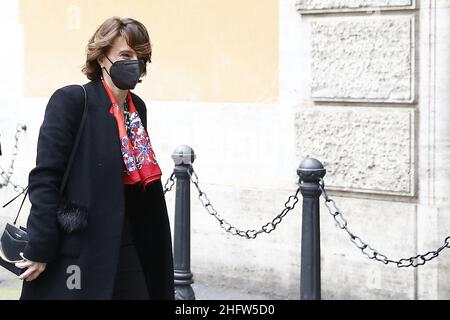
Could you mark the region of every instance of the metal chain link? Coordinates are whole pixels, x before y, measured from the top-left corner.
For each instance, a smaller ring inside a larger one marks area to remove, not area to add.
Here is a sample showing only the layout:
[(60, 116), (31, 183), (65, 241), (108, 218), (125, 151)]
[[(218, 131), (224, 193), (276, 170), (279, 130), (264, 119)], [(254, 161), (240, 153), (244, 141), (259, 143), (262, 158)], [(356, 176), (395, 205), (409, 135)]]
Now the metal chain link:
[(450, 248), (450, 235), (445, 239), (443, 245), (434, 251), (430, 251), (425, 254), (420, 254), (408, 258), (404, 258), (397, 260), (390, 259), (373, 248), (349, 230), (347, 221), (342, 214), (341, 210), (336, 205), (335, 201), (329, 197), (325, 189), (324, 179), (320, 178), (319, 187), (325, 199), (325, 204), (340, 229), (345, 230), (350, 237), (350, 240), (370, 259), (374, 259), (388, 265), (389, 263), (396, 264), (398, 268), (413, 267), (417, 267), (439, 256), (440, 252), (446, 248)]
[[(171, 176), (169, 177), (164, 185), (164, 194), (169, 191), (171, 191), (172, 188), (175, 182), (174, 176), (175, 178), (175, 172), (172, 172)], [(169, 187), (167, 186), (170, 181), (172, 182), (170, 186)]]
[(18, 124), (17, 123), (15, 137), (15, 142), (12, 153), (10, 166), (9, 167), (5, 173), (5, 171), (0, 165), (0, 177), (3, 178), (3, 181), (0, 181), (0, 189), (7, 186), (8, 184), (12, 185), (15, 191), (17, 192), (21, 192), (25, 189), (19, 185), (12, 182), (11, 178), (14, 172), (14, 166), (18, 153), (18, 148), (19, 138), (22, 131), (26, 131), (27, 128), (26, 125)]
[[(285, 207), (279, 215), (278, 215), (271, 221), (262, 226), (260, 230), (248, 230), (244, 231), (237, 228), (233, 226), (218, 214), (205, 193), (201, 189), (198, 182), (199, 182), (197, 174), (194, 171), (192, 165), (188, 172), (190, 177), (190, 181), (194, 184), (199, 193), (199, 197), (200, 201), (209, 214), (213, 216), (219, 223), (220, 227), (224, 229), (228, 233), (248, 239), (255, 239), (259, 234), (264, 233), (268, 234), (272, 232), (283, 219), (289, 211), (293, 210), (296, 204), (299, 200), (298, 195), (300, 191), (300, 186), (294, 195), (289, 196), (288, 200), (285, 204)], [(194, 181), (193, 175), (196, 179)]]

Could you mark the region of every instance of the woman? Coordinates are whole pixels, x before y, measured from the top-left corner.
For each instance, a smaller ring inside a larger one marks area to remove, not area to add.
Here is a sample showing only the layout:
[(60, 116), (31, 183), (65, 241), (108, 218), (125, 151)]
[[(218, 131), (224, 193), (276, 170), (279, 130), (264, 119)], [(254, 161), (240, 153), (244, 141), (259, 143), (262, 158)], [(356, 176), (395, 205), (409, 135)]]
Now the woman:
[(82, 215), (70, 217), (58, 216), (59, 189), (80, 123), (85, 101), (83, 87), (74, 85), (63, 87), (54, 93), (48, 103), (38, 139), (36, 166), (29, 174), (29, 197), (32, 205), (27, 224), (29, 242), (23, 253), (24, 260), (15, 265), (26, 269), (19, 278), (24, 280), (21, 299), (174, 299), (172, 250), (169, 221), (161, 180), (161, 171), (155, 158), (147, 131), (146, 107), (143, 101), (131, 91), (146, 72), (146, 65), (151, 60), (151, 46), (146, 27), (134, 19), (113, 17), (105, 21), (90, 39), (87, 48), (87, 57), (83, 72), (91, 81), (84, 86), (87, 94), (88, 114), (66, 186), (65, 197), (71, 203), (86, 211), (86, 218)]

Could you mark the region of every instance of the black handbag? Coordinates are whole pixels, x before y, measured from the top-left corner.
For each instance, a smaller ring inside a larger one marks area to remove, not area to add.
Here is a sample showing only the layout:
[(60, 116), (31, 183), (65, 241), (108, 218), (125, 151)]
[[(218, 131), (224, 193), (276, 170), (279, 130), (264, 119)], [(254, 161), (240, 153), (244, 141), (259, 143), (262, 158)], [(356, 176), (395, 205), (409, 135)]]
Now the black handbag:
[[(57, 214), (57, 219), (61, 229), (68, 233), (80, 230), (86, 227), (87, 223), (87, 209), (68, 202), (64, 198), (63, 194), (78, 145), (81, 138), (82, 132), (86, 121), (88, 110), (87, 94), (84, 86), (82, 86), (84, 93), (84, 109), (82, 118), (66, 169), (60, 187), (60, 195), (61, 201), (58, 205)], [(16, 199), (22, 194), (25, 193), (21, 204), (13, 224), (7, 223), (3, 233), (0, 239), (0, 265), (19, 276), (25, 269), (16, 268), (15, 263), (23, 260), (25, 258), (22, 255), (28, 240), (27, 229), (16, 224), (22, 207), (28, 193), (28, 185), (21, 193), (2, 206), (4, 208)]]
[(7, 223), (4, 231), (0, 239), (0, 265), (19, 276), (25, 269), (16, 268), (15, 263), (24, 259), (21, 255), (28, 241), (28, 236), (25, 228), (21, 226), (17, 226), (16, 224), (19, 214), (27, 195), (28, 185), (21, 193), (7, 203), (2, 207), (5, 207), (14, 200), (18, 197), (25, 192), (25, 195), (23, 199), (17, 215), (15, 220), (14, 220), (13, 224)]

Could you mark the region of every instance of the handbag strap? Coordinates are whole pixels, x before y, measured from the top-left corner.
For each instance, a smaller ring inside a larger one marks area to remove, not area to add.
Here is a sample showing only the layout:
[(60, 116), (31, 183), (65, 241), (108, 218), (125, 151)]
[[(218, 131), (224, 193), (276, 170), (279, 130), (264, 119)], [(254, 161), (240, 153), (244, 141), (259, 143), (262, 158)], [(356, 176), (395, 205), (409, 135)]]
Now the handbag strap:
[(82, 84), (81, 86), (84, 92), (84, 109), (83, 114), (80, 125), (74, 144), (68, 163), (66, 169), (61, 185), (60, 190), (60, 195), (62, 195), (64, 191), (67, 181), (72, 165), (78, 145), (81, 138), (82, 132), (83, 129), (87, 118), (88, 104), (87, 97), (87, 93), (85, 88)]
[[(13, 223), (15, 225), (17, 221), (22, 207), (27, 196), (28, 192), (28, 186), (23, 190), (26, 190), (25, 194), (23, 198), (17, 214), (15, 219)], [(23, 194), (23, 191), (22, 192)]]
[[(72, 165), (79, 142), (81, 138), (82, 132), (87, 118), (88, 108), (87, 92), (84, 86), (80, 85), (84, 92), (84, 109), (80, 125), (74, 143), (68, 162), (65, 173), (62, 180), (60, 188), (60, 195), (62, 195), (64, 191), (67, 181)], [(5, 208), (9, 204), (19, 197), (19, 196), (25, 192), (25, 194), (13, 224), (17, 224), (16, 223), (20, 214), (21, 209), (28, 193), (28, 184), (22, 192), (7, 203), (2, 207)]]

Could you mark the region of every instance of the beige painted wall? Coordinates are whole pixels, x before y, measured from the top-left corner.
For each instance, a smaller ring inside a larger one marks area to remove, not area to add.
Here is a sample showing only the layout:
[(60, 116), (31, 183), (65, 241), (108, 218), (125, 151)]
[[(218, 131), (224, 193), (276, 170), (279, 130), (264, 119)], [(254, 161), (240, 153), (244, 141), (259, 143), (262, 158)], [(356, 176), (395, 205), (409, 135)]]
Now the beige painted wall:
[(80, 71), (84, 61), (86, 43), (98, 26), (107, 18), (114, 15), (134, 17), (144, 23), (149, 31), (153, 46), (153, 59), (147, 78), (136, 90), (143, 98), (157, 100), (173, 100), (223, 102), (275, 102), (278, 97), (278, 0), (225, 0), (173, 0), (169, 1), (157, 0), (150, 1), (138, 0), (121, 1), (105, 0), (90, 1), (86, 0), (20, 0), (20, 19), (24, 28), (25, 56), (24, 95), (47, 97), (57, 88), (66, 84), (86, 82)]

